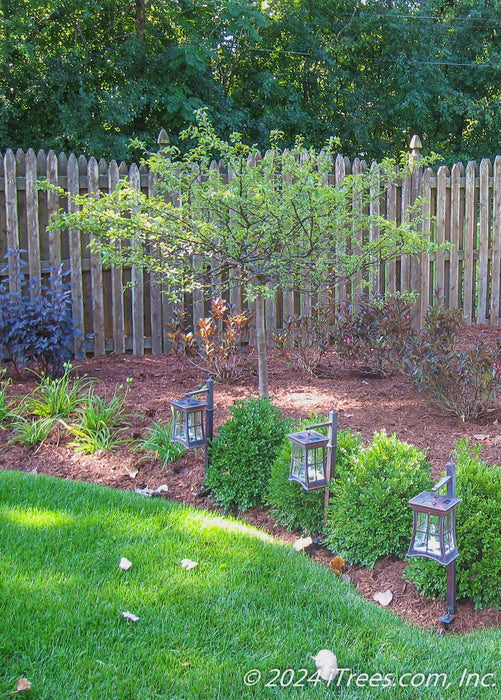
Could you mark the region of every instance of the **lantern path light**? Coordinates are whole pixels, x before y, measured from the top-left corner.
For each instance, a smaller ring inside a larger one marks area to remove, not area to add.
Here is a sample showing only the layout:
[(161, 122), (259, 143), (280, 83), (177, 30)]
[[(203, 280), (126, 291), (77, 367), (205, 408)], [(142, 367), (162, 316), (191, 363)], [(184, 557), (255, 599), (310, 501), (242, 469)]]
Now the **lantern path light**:
[[(447, 586), (446, 609), (445, 615), (440, 617), (439, 621), (447, 627), (452, 621), (457, 610), (456, 595), (456, 561), (459, 555), (456, 542), (456, 510), (461, 500), (456, 495), (456, 465), (450, 457), (446, 467), (446, 476), (433, 486), (431, 491), (424, 491), (408, 502), (413, 511), (413, 528), (411, 542), (407, 553), (407, 557), (423, 557), (431, 559), (446, 567), (447, 573)], [(446, 494), (438, 494), (444, 486), (448, 486)]]
[[(334, 475), (337, 444), (337, 411), (331, 410), (328, 415), (328, 421), (308, 426), (304, 431), (288, 434), (291, 445), (291, 464), (289, 480), (298, 482), (307, 491), (321, 488), (325, 488), (324, 508), (324, 525), (326, 522), (329, 497), (329, 486), (330, 480)], [(318, 433), (315, 429), (328, 426), (328, 437)]]
[[(210, 374), (204, 386), (196, 390), (187, 392), (183, 398), (170, 401), (172, 411), (173, 427), (172, 441), (182, 443), (187, 449), (205, 446), (205, 467), (209, 467), (209, 448), (213, 438), (214, 388), (214, 382)], [(206, 394), (205, 402), (194, 398), (201, 394)]]

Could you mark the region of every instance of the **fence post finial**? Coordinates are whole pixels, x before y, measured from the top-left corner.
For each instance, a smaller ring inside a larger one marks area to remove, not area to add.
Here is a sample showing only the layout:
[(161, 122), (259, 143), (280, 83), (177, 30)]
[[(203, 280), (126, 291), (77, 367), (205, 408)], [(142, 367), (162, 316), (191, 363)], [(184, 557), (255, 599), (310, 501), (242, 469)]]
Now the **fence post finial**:
[(162, 149), (166, 147), (170, 144), (170, 139), (168, 134), (165, 129), (161, 129), (158, 136), (157, 140), (158, 146), (159, 144), (160, 149)]
[(410, 156), (412, 162), (418, 161), (422, 156), (421, 152), (422, 146), (422, 141), (418, 135), (414, 134), (410, 140), (409, 147), (411, 151)]

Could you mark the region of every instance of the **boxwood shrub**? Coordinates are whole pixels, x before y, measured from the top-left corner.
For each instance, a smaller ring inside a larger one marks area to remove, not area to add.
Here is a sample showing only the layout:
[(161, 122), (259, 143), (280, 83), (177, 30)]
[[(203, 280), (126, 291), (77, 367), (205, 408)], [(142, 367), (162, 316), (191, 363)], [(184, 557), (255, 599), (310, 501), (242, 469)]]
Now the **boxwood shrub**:
[(415, 495), (431, 486), (430, 466), (423, 451), (398, 439), (396, 435), (388, 436), (384, 430), (374, 434), (373, 442), (361, 451), (354, 460), (352, 470), (341, 474), (335, 485), (330, 502), (327, 527), (327, 541), (333, 552), (354, 564), (373, 567), (377, 560), (386, 555), (404, 556), (408, 548), (412, 529), (412, 512), (407, 502)]
[(292, 429), (293, 423), (291, 419), (285, 419), (279, 409), (267, 398), (251, 398), (238, 401), (230, 409), (232, 416), (221, 428), (210, 449), (211, 460), (207, 471), (205, 483), (210, 491), (215, 503), (227, 509), (246, 510), (251, 507), (264, 505), (271, 471), (271, 466), (282, 446), (286, 433)]
[[(461, 440), (455, 446), (455, 457), (457, 461), (457, 495), (463, 499), (457, 510), (457, 536), (459, 555), (457, 562), (457, 597), (471, 597), (477, 608), (492, 606), (501, 607), (501, 467), (488, 465), (480, 459), (481, 445), (471, 446), (469, 440)], [(414, 582), (420, 593), (429, 596), (446, 598), (446, 568), (435, 562), (422, 558), (413, 558), (405, 571), (405, 576)]]
[[(324, 512), (324, 489), (318, 489), (311, 491), (305, 491), (299, 483), (289, 480), (291, 453), (291, 444), (288, 439), (283, 445), (282, 449), (272, 465), (267, 500), (271, 508), (271, 515), (281, 524), (291, 530), (295, 529), (300, 530), (305, 534), (321, 534), (324, 528), (323, 520)], [(361, 448), (362, 443), (361, 436), (348, 430), (339, 430), (337, 437), (337, 444), (335, 473), (337, 478), (351, 468), (352, 461)], [(309, 420), (298, 424), (293, 430), (300, 431), (308, 425), (323, 422), (327, 419), (312, 415)], [(319, 432), (326, 432), (326, 429), (318, 429)]]

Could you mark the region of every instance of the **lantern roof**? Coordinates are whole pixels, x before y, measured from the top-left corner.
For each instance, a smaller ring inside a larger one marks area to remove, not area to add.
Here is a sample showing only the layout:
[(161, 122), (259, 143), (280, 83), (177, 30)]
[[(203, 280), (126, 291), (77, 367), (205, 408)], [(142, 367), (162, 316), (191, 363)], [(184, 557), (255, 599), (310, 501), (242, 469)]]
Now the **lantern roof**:
[(423, 491), (408, 502), (412, 509), (423, 512), (440, 515), (446, 515), (458, 506), (462, 499), (456, 497), (445, 495), (438, 495), (435, 493), (428, 491)]
[(328, 437), (314, 430), (307, 430), (304, 431), (288, 434), (289, 439), (307, 448), (310, 447), (318, 447), (323, 445), (327, 445), (328, 441)]
[(195, 398), (191, 396), (171, 401), (170, 404), (175, 407), (187, 412), (192, 411), (199, 410), (206, 406), (206, 403)]

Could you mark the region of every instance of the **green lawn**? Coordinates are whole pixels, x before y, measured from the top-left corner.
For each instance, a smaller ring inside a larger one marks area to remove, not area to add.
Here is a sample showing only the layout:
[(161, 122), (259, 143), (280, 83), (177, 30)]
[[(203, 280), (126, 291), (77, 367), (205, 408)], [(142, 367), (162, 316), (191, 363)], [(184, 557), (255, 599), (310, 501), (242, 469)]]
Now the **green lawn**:
[[(390, 612), (369, 603), (330, 571), (311, 562), (306, 556), (237, 521), (167, 502), (91, 485), (0, 470), (0, 698), (8, 698), (22, 676), (32, 681), (33, 688), (19, 697), (40, 700), (225, 700), (253, 698), (479, 698), (499, 698), (498, 688), (480, 686), (501, 685), (501, 630), (490, 630), (462, 637), (425, 632), (403, 623)], [(315, 681), (313, 655), (323, 648), (333, 649), (341, 667), (352, 670), (331, 686)], [(244, 675), (255, 668), (262, 677), (253, 687), (244, 684)], [(127, 557), (134, 565), (128, 572), (117, 567), (121, 557)], [(197, 567), (186, 571), (180, 563), (186, 557), (199, 563)], [(468, 687), (459, 687), (464, 668), (472, 675)], [(133, 623), (121, 615), (127, 610), (141, 618)]]

